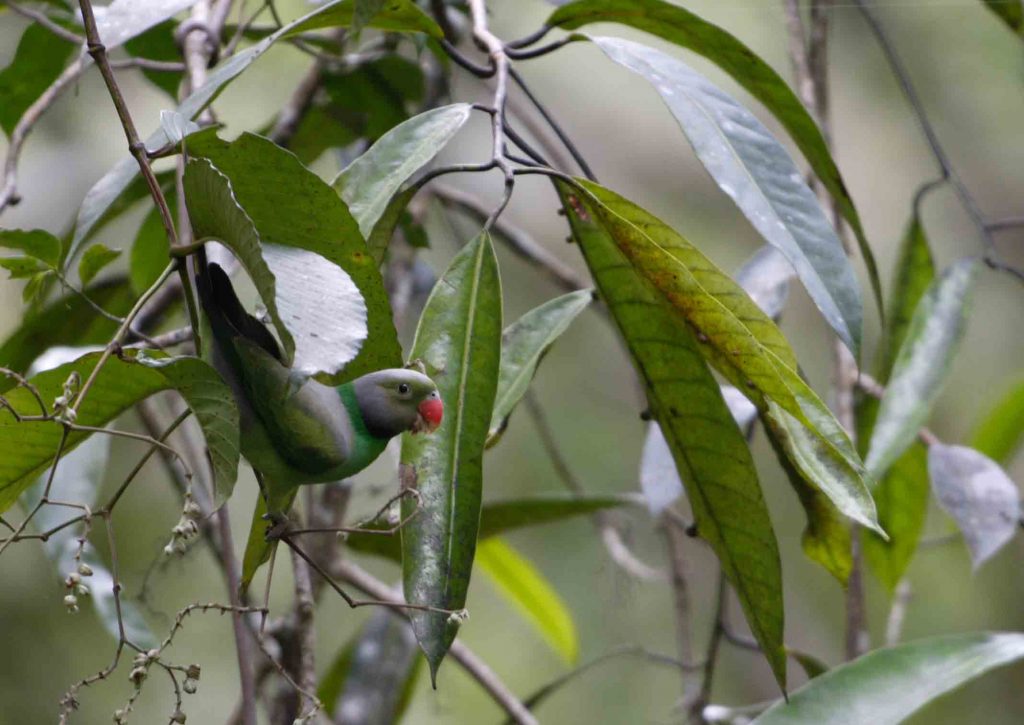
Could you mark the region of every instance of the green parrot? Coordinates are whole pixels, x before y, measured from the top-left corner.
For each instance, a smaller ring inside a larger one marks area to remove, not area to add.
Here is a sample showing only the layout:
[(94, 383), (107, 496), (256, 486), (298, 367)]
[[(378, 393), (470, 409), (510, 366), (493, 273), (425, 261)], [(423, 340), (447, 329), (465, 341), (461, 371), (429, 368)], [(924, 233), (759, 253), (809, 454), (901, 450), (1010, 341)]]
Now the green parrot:
[[(246, 312), (238, 299), (227, 274), (216, 263), (203, 264), (195, 280), (205, 318), (206, 357), (232, 388), (240, 413), (241, 451), (263, 482), (263, 500), (254, 517), (254, 532), (265, 511), (275, 520), (287, 513), (300, 485), (335, 481), (354, 475), (374, 461), (382, 453), (391, 438), (403, 432), (433, 432), (443, 421), (443, 403), (435, 384), (428, 376), (411, 369), (388, 369), (370, 373), (334, 388), (309, 378), (297, 386), (274, 337), (260, 321)], [(268, 559), (272, 547), (267, 544), (259, 554), (260, 563)], [(256, 552), (246, 551), (247, 559)]]

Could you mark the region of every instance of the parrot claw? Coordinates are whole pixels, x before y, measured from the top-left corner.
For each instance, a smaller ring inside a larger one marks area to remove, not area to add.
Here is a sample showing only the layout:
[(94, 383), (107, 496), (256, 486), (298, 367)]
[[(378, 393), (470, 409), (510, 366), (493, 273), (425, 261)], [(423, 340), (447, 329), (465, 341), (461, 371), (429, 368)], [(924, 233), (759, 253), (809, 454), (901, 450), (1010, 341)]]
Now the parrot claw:
[(265, 535), (265, 541), (275, 541), (280, 539), (287, 530), (290, 522), (287, 516), (280, 512), (268, 512), (261, 517), (270, 523)]

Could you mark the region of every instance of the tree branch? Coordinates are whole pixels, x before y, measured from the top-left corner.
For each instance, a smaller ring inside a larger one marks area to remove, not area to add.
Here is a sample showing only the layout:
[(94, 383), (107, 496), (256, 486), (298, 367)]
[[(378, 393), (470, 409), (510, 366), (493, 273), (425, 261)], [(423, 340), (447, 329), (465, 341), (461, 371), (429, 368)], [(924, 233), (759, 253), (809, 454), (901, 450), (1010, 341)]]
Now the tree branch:
[[(515, 722), (521, 725), (536, 725), (537, 721), (522, 702), (517, 698), (491, 669), (488, 665), (459, 640), (452, 643), (449, 653), (491, 696)], [(390, 610), (397, 616), (405, 616), (398, 607), (405, 605), (404, 600), (389, 587), (353, 563), (345, 560), (337, 559), (332, 568), (333, 573), (341, 579), (378, 600), (391, 602), (395, 608)]]

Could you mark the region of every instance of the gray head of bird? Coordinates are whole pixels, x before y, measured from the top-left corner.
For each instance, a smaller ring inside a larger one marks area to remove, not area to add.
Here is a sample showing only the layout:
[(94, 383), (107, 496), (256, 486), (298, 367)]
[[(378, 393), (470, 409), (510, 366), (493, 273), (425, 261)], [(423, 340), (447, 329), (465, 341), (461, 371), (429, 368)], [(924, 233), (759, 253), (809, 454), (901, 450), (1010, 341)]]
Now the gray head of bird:
[(364, 423), (371, 434), (378, 437), (389, 438), (406, 431), (415, 433), (435, 431), (442, 423), (444, 406), (436, 385), (428, 376), (411, 369), (387, 369), (365, 375), (353, 381), (354, 394)]

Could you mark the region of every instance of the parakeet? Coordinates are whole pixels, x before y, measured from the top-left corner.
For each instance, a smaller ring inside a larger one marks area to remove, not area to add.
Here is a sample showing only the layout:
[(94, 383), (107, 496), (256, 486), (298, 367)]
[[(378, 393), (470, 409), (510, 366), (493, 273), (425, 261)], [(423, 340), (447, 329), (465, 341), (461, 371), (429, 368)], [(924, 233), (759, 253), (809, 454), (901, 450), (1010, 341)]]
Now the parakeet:
[(241, 426), (241, 452), (263, 479), (266, 510), (275, 515), (287, 513), (299, 485), (335, 481), (353, 475), (377, 459), (392, 437), (406, 431), (433, 431), (442, 423), (443, 403), (432, 379), (412, 369), (388, 369), (371, 373), (334, 388), (309, 378), (297, 387), (289, 368), (283, 364), (280, 348), (268, 329), (242, 307), (226, 273), (214, 263), (203, 265), (195, 280), (205, 318), (204, 353), (232, 388), (239, 409)]

